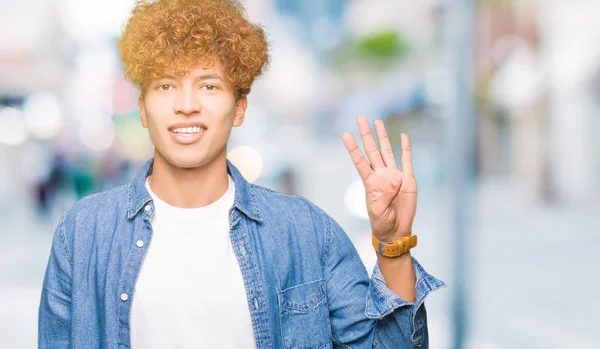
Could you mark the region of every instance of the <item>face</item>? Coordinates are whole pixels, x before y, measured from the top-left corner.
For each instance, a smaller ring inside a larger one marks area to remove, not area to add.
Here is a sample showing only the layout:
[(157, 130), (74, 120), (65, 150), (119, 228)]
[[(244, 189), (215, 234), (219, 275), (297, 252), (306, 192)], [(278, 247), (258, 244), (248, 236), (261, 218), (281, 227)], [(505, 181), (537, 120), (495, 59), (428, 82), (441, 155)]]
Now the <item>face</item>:
[(211, 68), (200, 66), (190, 68), (185, 76), (168, 76), (152, 81), (139, 101), (142, 124), (147, 128), (155, 149), (155, 161), (165, 160), (165, 164), (181, 168), (198, 168), (219, 160), (226, 161), (226, 147), (232, 128), (242, 125), (247, 104), (246, 96), (235, 99), (233, 90), (226, 79), (222, 65), (217, 60)]

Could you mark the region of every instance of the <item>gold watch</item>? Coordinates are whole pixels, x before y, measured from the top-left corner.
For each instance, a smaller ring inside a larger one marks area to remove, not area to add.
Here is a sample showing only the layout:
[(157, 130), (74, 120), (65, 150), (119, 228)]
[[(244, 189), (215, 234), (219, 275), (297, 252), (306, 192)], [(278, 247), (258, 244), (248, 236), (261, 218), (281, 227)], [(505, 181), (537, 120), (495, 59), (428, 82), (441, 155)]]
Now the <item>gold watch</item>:
[(410, 234), (402, 238), (391, 243), (386, 243), (378, 240), (372, 232), (372, 244), (374, 248), (380, 255), (388, 257), (398, 257), (404, 254), (413, 248), (417, 246), (417, 235)]

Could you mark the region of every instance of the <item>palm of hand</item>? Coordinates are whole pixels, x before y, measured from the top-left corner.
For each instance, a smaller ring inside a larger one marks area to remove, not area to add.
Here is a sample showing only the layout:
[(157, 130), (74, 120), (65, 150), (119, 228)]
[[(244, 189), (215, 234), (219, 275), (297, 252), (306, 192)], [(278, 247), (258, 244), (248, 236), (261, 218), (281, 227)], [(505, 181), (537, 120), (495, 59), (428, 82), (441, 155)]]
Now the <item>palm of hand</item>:
[(393, 152), (383, 122), (377, 120), (375, 124), (381, 147), (381, 153), (377, 148), (369, 124), (365, 117), (358, 118), (358, 124), (366, 154), (369, 162), (364, 157), (351, 134), (346, 133), (343, 137), (344, 143), (359, 174), (364, 184), (368, 212), (373, 234), (382, 241), (391, 241), (396, 240), (411, 233), (416, 210), (417, 186), (412, 170), (412, 162), (410, 140), (406, 134), (401, 134), (402, 150), (402, 172), (397, 168)]

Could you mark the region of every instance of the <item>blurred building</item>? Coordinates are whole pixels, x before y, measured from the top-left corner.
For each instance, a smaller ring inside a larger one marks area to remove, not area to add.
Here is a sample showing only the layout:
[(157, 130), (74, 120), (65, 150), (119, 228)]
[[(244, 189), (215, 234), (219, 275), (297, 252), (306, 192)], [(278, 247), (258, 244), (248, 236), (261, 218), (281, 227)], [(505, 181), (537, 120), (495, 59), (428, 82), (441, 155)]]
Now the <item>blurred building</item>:
[(513, 179), (534, 200), (588, 202), (598, 195), (600, 186), (598, 166), (597, 136), (598, 100), (594, 86), (594, 77), (600, 66), (600, 54), (597, 46), (590, 41), (600, 35), (600, 26), (594, 15), (600, 8), (597, 2), (582, 0), (575, 5), (572, 1), (503, 3), (491, 2), (480, 4), (477, 13), (477, 65), (479, 112), (479, 163), (483, 175)]

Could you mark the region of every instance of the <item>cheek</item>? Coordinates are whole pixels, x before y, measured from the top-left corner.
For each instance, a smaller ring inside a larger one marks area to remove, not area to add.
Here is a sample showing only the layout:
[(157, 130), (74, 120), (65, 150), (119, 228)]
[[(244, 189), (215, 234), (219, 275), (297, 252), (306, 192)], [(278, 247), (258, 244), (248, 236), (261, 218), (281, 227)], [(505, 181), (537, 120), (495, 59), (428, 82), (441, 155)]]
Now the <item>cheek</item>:
[(226, 98), (219, 98), (206, 103), (203, 106), (203, 108), (207, 113), (216, 117), (215, 120), (225, 125), (231, 124), (236, 113), (236, 107), (235, 103), (232, 99)]
[(159, 128), (163, 126), (167, 121), (166, 115), (168, 110), (163, 103), (152, 102), (154, 103), (148, 103), (146, 107), (146, 121), (149, 128)]

